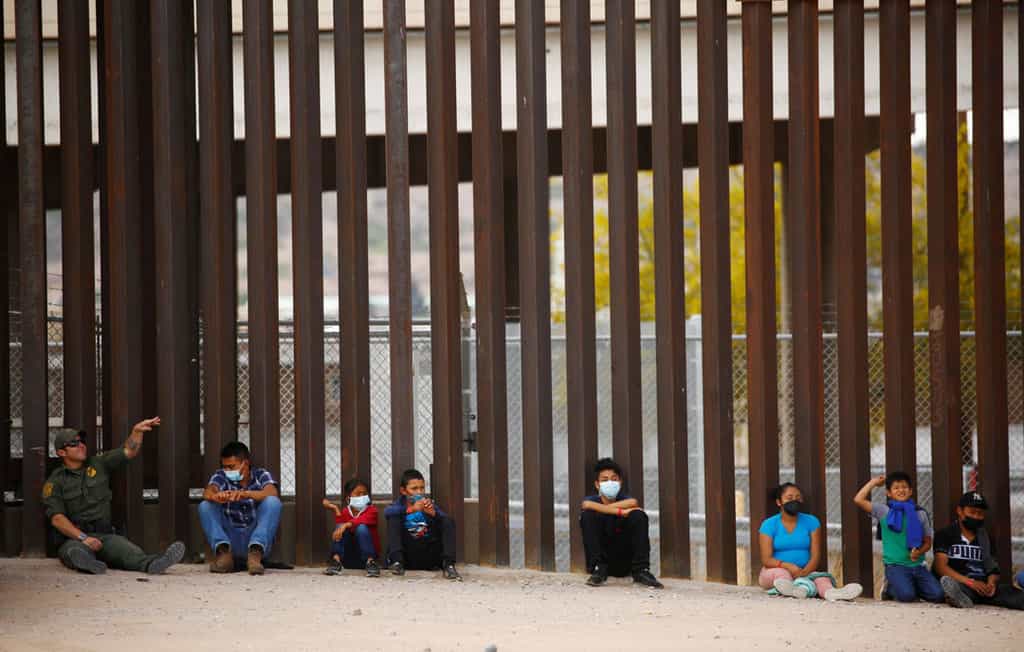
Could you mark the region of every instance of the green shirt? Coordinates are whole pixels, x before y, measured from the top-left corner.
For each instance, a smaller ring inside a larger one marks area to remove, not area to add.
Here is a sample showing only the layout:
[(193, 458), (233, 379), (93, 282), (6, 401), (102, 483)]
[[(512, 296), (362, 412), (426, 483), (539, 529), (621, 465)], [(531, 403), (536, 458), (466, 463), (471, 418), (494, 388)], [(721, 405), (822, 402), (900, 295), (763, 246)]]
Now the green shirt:
[[(886, 519), (890, 510), (888, 505), (875, 503), (872, 507), (872, 515), (878, 519), (880, 526), (883, 551), (883, 562), (887, 565), (896, 565), (913, 567), (927, 563), (923, 554), (917, 561), (911, 560), (910, 551), (907, 546), (907, 538), (905, 522), (900, 532), (895, 532), (886, 525)], [(922, 527), (923, 536), (932, 538), (933, 532), (927, 514), (924, 510), (917, 510), (917, 515)]]
[(42, 499), (48, 520), (57, 514), (63, 514), (74, 523), (79, 524), (89, 522), (111, 524), (111, 504), (112, 492), (110, 486), (111, 473), (125, 464), (128, 460), (123, 447), (114, 450), (89, 457), (81, 468), (72, 470), (62, 465), (53, 471), (43, 486)]

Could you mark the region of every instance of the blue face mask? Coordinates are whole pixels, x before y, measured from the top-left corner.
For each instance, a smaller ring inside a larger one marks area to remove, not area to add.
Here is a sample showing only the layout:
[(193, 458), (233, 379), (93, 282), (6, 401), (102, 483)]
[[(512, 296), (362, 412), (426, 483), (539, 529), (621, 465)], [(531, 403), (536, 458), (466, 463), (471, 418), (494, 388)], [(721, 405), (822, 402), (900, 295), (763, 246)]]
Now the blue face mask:
[(370, 495), (364, 495), (362, 496), (353, 496), (349, 498), (349, 504), (351, 508), (355, 510), (360, 511), (364, 509), (369, 505), (370, 501)]
[(619, 481), (607, 480), (599, 483), (599, 490), (602, 496), (610, 500), (616, 499), (621, 489), (621, 484)]
[(242, 474), (241, 470), (229, 470), (225, 469), (225, 474), (228, 479), (233, 482), (240, 482), (242, 478)]
[(420, 494), (413, 495), (409, 495), (407, 499), (410, 504), (414, 504), (424, 499), (424, 495)]

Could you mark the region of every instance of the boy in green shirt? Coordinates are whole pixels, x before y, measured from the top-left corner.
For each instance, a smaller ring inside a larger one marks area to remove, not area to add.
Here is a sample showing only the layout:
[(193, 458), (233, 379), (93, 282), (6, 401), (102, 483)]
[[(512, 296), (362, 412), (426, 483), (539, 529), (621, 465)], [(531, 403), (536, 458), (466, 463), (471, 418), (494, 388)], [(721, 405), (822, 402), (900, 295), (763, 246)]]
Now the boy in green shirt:
[[(944, 593), (940, 584), (927, 568), (925, 554), (932, 546), (933, 531), (926, 511), (916, 505), (913, 499), (913, 484), (909, 475), (901, 471), (895, 471), (885, 475), (876, 477), (868, 481), (855, 496), (854, 501), (861, 509), (875, 517), (878, 521), (883, 548), (886, 584), (883, 590), (883, 600), (887, 595), (901, 602), (911, 602), (921, 599), (931, 602), (941, 602), (944, 598)], [(887, 501), (883, 504), (871, 502), (870, 496), (872, 489), (885, 485)]]

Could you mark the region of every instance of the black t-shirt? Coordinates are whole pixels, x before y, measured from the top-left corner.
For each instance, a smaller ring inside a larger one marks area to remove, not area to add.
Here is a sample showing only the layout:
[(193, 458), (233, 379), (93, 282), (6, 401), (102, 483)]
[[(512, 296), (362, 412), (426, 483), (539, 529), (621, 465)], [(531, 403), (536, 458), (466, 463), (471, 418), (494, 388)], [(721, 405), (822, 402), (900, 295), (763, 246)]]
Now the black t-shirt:
[[(946, 554), (948, 558), (948, 563), (951, 569), (970, 578), (983, 581), (987, 580), (988, 575), (985, 571), (984, 552), (976, 536), (973, 541), (967, 541), (963, 536), (958, 523), (954, 521), (952, 525), (937, 532), (934, 541), (934, 552)], [(989, 539), (989, 554), (994, 558), (996, 553), (994, 543)], [(993, 573), (998, 575), (998, 570)]]

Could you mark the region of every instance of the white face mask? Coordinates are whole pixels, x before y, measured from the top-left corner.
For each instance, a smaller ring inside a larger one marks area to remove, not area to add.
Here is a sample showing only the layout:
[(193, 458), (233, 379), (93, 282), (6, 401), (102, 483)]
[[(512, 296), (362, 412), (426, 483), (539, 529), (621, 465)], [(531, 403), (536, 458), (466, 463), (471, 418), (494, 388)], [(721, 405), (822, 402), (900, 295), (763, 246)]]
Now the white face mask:
[(364, 495), (362, 496), (353, 496), (349, 498), (349, 504), (351, 508), (355, 510), (360, 511), (366, 508), (369, 504), (371, 499), (369, 495)]
[(619, 481), (607, 480), (599, 483), (599, 490), (602, 496), (611, 500), (617, 497), (621, 489), (621, 485)]

